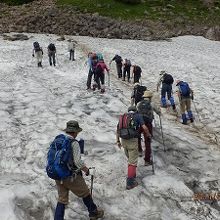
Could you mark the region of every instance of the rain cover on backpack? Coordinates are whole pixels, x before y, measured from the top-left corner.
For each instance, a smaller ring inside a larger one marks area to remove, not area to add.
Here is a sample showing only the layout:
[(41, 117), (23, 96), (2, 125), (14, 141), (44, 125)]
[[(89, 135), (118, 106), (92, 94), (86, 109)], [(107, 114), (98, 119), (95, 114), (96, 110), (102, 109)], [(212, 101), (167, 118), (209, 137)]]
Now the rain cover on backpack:
[(190, 97), (190, 88), (187, 82), (182, 82), (184, 81), (180, 82), (178, 86), (179, 88), (180, 93), (182, 97)]
[(61, 135), (56, 136), (54, 140), (51, 144), (47, 155), (47, 164), (46, 169), (47, 175), (51, 178), (55, 180), (59, 180), (64, 179), (72, 175), (71, 164), (73, 160), (73, 154), (71, 145), (73, 140), (72, 140), (63, 134), (59, 134)]
[(142, 100), (144, 101), (140, 101), (137, 106), (138, 113), (140, 113), (142, 115), (145, 122), (152, 122), (153, 118), (154, 120), (153, 109), (149, 100)]
[(119, 137), (123, 138), (124, 139), (138, 138), (139, 137), (139, 133), (136, 127), (134, 120), (134, 114), (130, 113), (125, 113), (125, 114), (120, 116), (119, 119)]

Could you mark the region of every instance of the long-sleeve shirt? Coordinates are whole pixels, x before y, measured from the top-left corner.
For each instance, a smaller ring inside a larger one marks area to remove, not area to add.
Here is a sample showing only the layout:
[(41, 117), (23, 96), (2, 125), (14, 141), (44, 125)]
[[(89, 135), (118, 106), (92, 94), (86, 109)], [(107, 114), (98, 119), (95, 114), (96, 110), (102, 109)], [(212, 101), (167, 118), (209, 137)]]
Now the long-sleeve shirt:
[[(73, 141), (72, 143), (73, 157), (73, 161), (75, 166), (79, 169), (80, 169), (85, 166), (85, 164), (83, 160), (81, 159), (81, 155), (79, 143), (77, 141)], [(68, 135), (67, 135), (70, 139), (74, 140), (74, 138), (72, 136)]]

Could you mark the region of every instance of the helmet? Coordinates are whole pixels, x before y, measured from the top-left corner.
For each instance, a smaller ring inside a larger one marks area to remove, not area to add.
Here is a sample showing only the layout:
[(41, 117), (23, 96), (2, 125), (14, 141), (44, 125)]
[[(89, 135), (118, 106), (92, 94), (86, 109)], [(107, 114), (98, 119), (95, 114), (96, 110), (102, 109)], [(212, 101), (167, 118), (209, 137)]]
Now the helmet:
[(145, 91), (142, 97), (145, 98), (152, 98), (153, 94), (153, 92), (148, 90), (146, 91)]
[(134, 87), (140, 86), (140, 83), (136, 82), (134, 85)]
[(137, 108), (135, 106), (131, 106), (128, 108), (128, 112), (132, 111), (135, 112), (137, 111)]

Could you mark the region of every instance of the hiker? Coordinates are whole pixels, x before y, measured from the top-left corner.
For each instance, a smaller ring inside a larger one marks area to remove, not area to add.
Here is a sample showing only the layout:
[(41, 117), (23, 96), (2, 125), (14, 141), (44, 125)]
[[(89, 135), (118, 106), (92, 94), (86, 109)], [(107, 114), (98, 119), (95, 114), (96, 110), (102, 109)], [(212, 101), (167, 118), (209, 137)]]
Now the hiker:
[[(104, 93), (105, 91), (105, 69), (109, 75), (109, 69), (105, 63), (103, 59), (102, 59), (100, 60), (99, 60), (95, 68), (95, 83), (93, 87), (93, 90), (95, 90), (97, 86), (98, 90), (102, 89), (101, 90), (101, 93)], [(101, 85), (100, 83), (101, 81)]]
[(176, 107), (174, 99), (172, 95), (172, 85), (174, 81), (172, 75), (165, 72), (166, 71), (161, 71), (160, 74), (160, 78), (157, 84), (157, 91), (159, 91), (159, 88), (162, 82), (161, 95), (161, 107), (165, 107), (165, 109), (168, 105), (166, 100), (166, 96), (167, 94), (167, 99), (169, 100), (172, 107), (174, 111), (176, 111)]
[(89, 52), (88, 55), (88, 59), (87, 63), (89, 67), (89, 70), (87, 80), (87, 90), (91, 89), (92, 75), (94, 79), (95, 66), (97, 65), (97, 57), (95, 53), (91, 52)]
[(140, 83), (135, 83), (134, 86), (131, 96), (131, 105), (135, 105), (136, 106), (138, 102), (139, 102), (143, 99), (142, 97), (144, 93), (144, 91), (148, 90), (147, 89), (146, 86), (141, 86)]
[[(89, 169), (81, 159), (79, 142), (75, 138), (77, 137), (78, 133), (82, 131), (77, 121), (72, 120), (67, 122), (65, 131), (63, 143), (69, 143), (69, 147), (67, 151), (70, 155), (70, 158), (66, 167), (71, 168), (71, 175), (63, 179), (59, 180), (55, 180), (57, 186), (58, 194), (58, 202), (56, 207), (54, 220), (64, 220), (65, 207), (68, 203), (69, 197), (69, 190), (78, 197), (82, 198), (83, 202), (87, 208), (89, 213), (90, 220), (95, 220), (103, 217), (104, 211), (96, 206), (96, 205), (93, 201), (90, 191), (82, 175), (82, 170), (88, 177), (89, 173)], [(60, 143), (57, 141), (56, 147)], [(65, 142), (67, 138), (68, 142)], [(47, 154), (49, 155), (50, 150)]]
[[(153, 136), (153, 132), (152, 121), (154, 120), (154, 116), (153, 112), (156, 112), (160, 117), (161, 113), (160, 108), (159, 108), (151, 102), (152, 96), (153, 98), (153, 94), (151, 91), (147, 90), (148, 91), (145, 91), (143, 96), (143, 100), (138, 103), (137, 105), (137, 109), (138, 113), (142, 115), (144, 122), (148, 129), (151, 136)], [(145, 166), (152, 165), (151, 150), (151, 138), (147, 137), (145, 133), (143, 131), (144, 136), (145, 150), (145, 155), (144, 159), (145, 163), (144, 164)], [(141, 138), (139, 138), (138, 148), (139, 152), (139, 156), (142, 155), (142, 151)]]
[(136, 65), (131, 66), (133, 67), (133, 75), (132, 73), (134, 81), (133, 80), (134, 85), (135, 83), (139, 83), (139, 81), (141, 77), (142, 70), (140, 66)]
[(110, 66), (113, 60), (114, 62), (115, 60), (117, 72), (118, 76), (118, 78), (122, 78), (122, 65), (123, 59), (121, 58), (122, 57), (116, 54), (112, 59), (109, 64)]
[(43, 55), (43, 51), (38, 42), (34, 42), (33, 44), (34, 50), (33, 48), (32, 56), (34, 57), (36, 56), (38, 67), (42, 67), (42, 61)]
[(127, 74), (127, 81), (130, 82), (130, 76), (131, 62), (129, 59), (125, 59), (125, 61), (123, 65), (123, 81), (125, 81), (125, 78)]
[(48, 51), (49, 63), (51, 67), (53, 63), (54, 66), (56, 66), (56, 61), (55, 57), (56, 53), (56, 48), (54, 44), (52, 43), (51, 42), (48, 46)]
[(74, 61), (75, 61), (75, 52), (76, 42), (70, 39), (67, 41), (69, 42), (68, 45), (69, 56), (69, 60)]
[(181, 115), (182, 119), (182, 124), (187, 124), (187, 118), (193, 123), (194, 121), (192, 112), (191, 107), (191, 101), (194, 98), (192, 89), (190, 88), (188, 83), (183, 81), (177, 80), (176, 85), (178, 87), (177, 94), (179, 98), (180, 106)]
[(120, 116), (118, 126), (117, 124), (116, 138), (118, 147), (120, 148), (123, 146), (125, 154), (128, 160), (128, 169), (126, 185), (126, 189), (130, 190), (138, 185), (138, 183), (136, 180), (136, 171), (138, 160), (138, 139), (140, 135), (139, 129), (142, 128), (144, 133), (146, 137), (150, 138), (150, 134), (147, 128), (141, 115), (136, 112), (137, 110), (135, 106), (130, 106), (128, 109), (128, 113), (126, 113)]

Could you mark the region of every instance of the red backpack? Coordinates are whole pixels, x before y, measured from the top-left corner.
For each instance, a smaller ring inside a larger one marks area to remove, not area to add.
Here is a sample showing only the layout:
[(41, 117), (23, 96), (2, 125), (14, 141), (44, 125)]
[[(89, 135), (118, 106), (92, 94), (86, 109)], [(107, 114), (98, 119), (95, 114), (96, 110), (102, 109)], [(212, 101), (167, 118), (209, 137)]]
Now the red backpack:
[(134, 117), (134, 113), (125, 113), (119, 117), (119, 137), (123, 139), (139, 138), (139, 133), (137, 128), (135, 124)]

